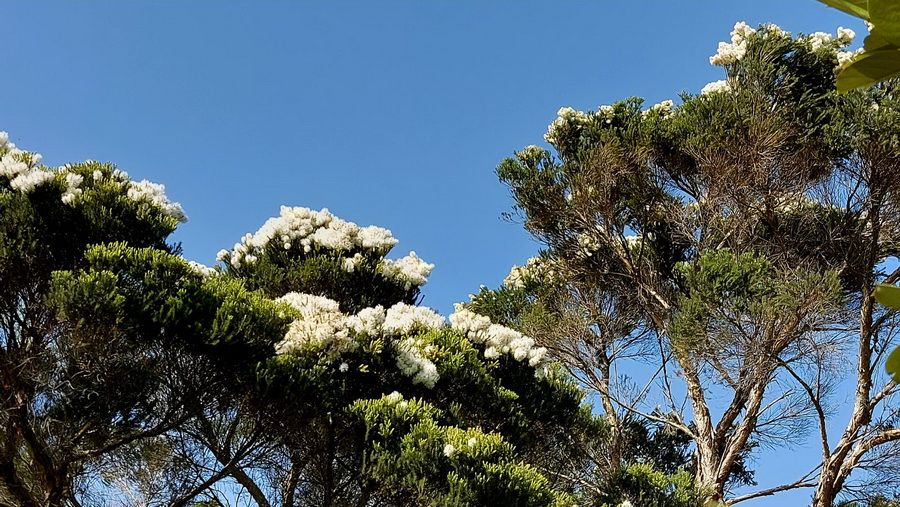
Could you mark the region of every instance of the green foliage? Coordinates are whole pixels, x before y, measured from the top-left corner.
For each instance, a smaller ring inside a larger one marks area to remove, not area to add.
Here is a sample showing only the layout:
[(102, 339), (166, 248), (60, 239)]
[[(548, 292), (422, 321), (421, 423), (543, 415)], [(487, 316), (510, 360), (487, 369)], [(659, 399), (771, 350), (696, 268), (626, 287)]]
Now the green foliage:
[(488, 505), (493, 499), (502, 498), (510, 504), (528, 506), (573, 505), (570, 499), (551, 490), (546, 479), (532, 467), (515, 462), (513, 448), (497, 433), (484, 433), (476, 428), (462, 429), (457, 427), (439, 425), (438, 420), (444, 418), (442, 412), (427, 403), (414, 399), (408, 401), (395, 394), (378, 399), (357, 401), (351, 407), (351, 412), (357, 414), (366, 424), (366, 440), (371, 441), (363, 472), (376, 480), (385, 482), (395, 495), (405, 490), (416, 504), (464, 506)]
[(865, 38), (864, 52), (858, 56), (845, 68), (840, 71), (837, 80), (837, 88), (844, 92), (858, 88), (867, 87), (900, 75), (900, 6), (892, 0), (819, 0), (825, 4), (867, 21), (870, 25), (870, 34)]
[(698, 494), (694, 487), (692, 474), (684, 470), (680, 470), (672, 474), (667, 474), (654, 470), (651, 466), (644, 464), (633, 464), (619, 471), (610, 481), (614, 489), (604, 500), (603, 506), (615, 507), (628, 500), (632, 505), (664, 507), (694, 507), (702, 504), (702, 496)]

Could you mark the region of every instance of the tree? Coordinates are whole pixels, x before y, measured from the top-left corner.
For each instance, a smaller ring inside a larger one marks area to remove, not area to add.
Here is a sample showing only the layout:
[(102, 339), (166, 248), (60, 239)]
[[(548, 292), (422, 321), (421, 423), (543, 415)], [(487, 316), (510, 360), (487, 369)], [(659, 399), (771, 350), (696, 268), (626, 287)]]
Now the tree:
[[(588, 388), (598, 393), (613, 428), (620, 413), (631, 413), (689, 435), (694, 444), (695, 483), (714, 500), (726, 498), (734, 503), (795, 488), (814, 488), (814, 506), (832, 506), (852, 473), (890, 465), (877, 455), (900, 438), (890, 400), (897, 384), (879, 374), (878, 362), (895, 339), (896, 315), (874, 305), (875, 283), (898, 279), (900, 272), (882, 273), (886, 261), (897, 257), (898, 108), (894, 82), (840, 96), (836, 93), (835, 74), (854, 57), (843, 49), (854, 38), (851, 30), (794, 37), (772, 24), (754, 29), (740, 22), (710, 61), (724, 68), (728, 79), (709, 84), (697, 95), (683, 94), (681, 106), (667, 101), (642, 110), (640, 99), (630, 99), (587, 113), (564, 107), (544, 137), (556, 154), (532, 145), (499, 164), (498, 175), (511, 191), (525, 228), (545, 246), (540, 257), (512, 273), (506, 285), (524, 289), (534, 308), (554, 316), (542, 332), (526, 328)], [(797, 481), (742, 495), (729, 494), (744, 456), (756, 445), (789, 446), (810, 423), (818, 428), (823, 460)], [(849, 353), (856, 361), (854, 411), (840, 437), (829, 434), (829, 399)], [(616, 376), (617, 365), (649, 364), (646, 378), (626, 381)], [(559, 287), (550, 293), (529, 287), (529, 277)], [(540, 327), (540, 317), (525, 322)], [(683, 411), (682, 393), (690, 412)]]
[[(256, 233), (245, 236), (231, 251), (220, 251), (221, 279), (229, 279), (290, 305), (293, 322), (272, 356), (257, 367), (257, 382), (243, 406), (231, 405), (214, 419), (231, 421), (220, 428), (246, 427), (258, 430), (260, 439), (270, 444), (263, 463), (239, 468), (235, 479), (250, 490), (258, 504), (313, 505), (402, 505), (432, 502), (443, 504), (482, 505), (487, 497), (522, 497), (523, 506), (565, 502), (534, 466), (561, 472), (581, 463), (568, 451), (598, 428), (587, 407), (580, 407), (581, 393), (543, 360), (545, 350), (535, 346), (532, 339), (464, 309), (450, 316), (450, 327), (432, 310), (414, 305), (432, 267), (413, 254), (394, 260), (386, 257), (397, 241), (386, 228), (357, 226), (325, 211), (283, 207), (280, 216), (268, 220)], [(228, 455), (209, 443), (226, 441), (222, 432), (211, 427), (202, 441), (214, 454)]]
[(396, 241), (385, 228), (356, 226), (325, 211), (288, 208), (222, 256), (217, 270), (185, 260), (166, 238), (185, 217), (179, 205), (168, 200), (161, 185), (134, 181), (107, 163), (87, 162), (54, 169), (40, 165), (40, 156), (17, 149), (4, 133), (0, 138), (0, 372), (4, 383), (0, 403), (0, 503), (28, 506), (125, 503), (187, 505), (222, 504), (219, 486), (238, 485), (258, 505), (483, 505), (496, 497), (511, 498), (521, 505), (571, 505), (579, 491), (541, 473), (545, 469), (561, 475), (585, 465), (575, 450), (603, 426), (581, 402), (581, 393), (530, 338), (462, 308), (449, 319), (414, 304), (432, 266), (412, 254), (396, 261), (385, 257)]
[[(185, 217), (179, 206), (165, 198), (162, 187), (145, 181), (136, 182), (107, 164), (88, 162), (52, 169), (40, 165), (40, 156), (19, 150), (0, 132), (0, 370), (3, 382), (0, 410), (3, 444), (0, 448), (0, 499), (22, 506), (75, 504), (86, 486), (85, 481), (101, 472), (106, 457), (140, 440), (165, 434), (188, 418), (188, 401), (205, 399), (202, 351), (221, 341), (223, 350), (244, 358), (260, 355), (239, 325), (227, 330), (213, 328), (223, 301), (218, 286), (204, 284), (204, 278), (164, 240)], [(261, 303), (239, 313), (251, 335), (283, 325), (275, 315), (275, 303)], [(241, 292), (230, 296), (251, 303), (252, 294)], [(241, 344), (227, 343), (240, 334)]]

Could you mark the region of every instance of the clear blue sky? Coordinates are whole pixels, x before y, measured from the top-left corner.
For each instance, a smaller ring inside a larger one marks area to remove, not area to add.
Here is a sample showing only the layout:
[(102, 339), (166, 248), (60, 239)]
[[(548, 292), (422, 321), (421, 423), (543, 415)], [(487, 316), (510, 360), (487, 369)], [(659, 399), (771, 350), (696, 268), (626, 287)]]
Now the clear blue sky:
[[(492, 171), (498, 162), (521, 147), (538, 142), (560, 105), (588, 109), (629, 96), (644, 96), (651, 104), (724, 77), (707, 60), (736, 21), (773, 22), (792, 32), (829, 31), (842, 24), (864, 34), (862, 23), (810, 0), (566, 2), (544, 1), (212, 2), (33, 1), (5, 2), (0, 9), (3, 76), (0, 80), (0, 125), (20, 147), (42, 152), (48, 165), (90, 159), (114, 162), (133, 176), (166, 184), (170, 196), (183, 204), (191, 220), (175, 233), (188, 257), (211, 265), (217, 250), (231, 246), (245, 232), (253, 231), (282, 204), (328, 208), (345, 219), (389, 227), (401, 241), (394, 254), (412, 250), (438, 266), (425, 290), (424, 303), (446, 312), (480, 285), (497, 286), (511, 267), (538, 249), (520, 227), (499, 218), (513, 204)], [(758, 476), (762, 485), (791, 480), (819, 454), (812, 446), (760, 455)], [(758, 501), (749, 505), (786, 506), (803, 505), (807, 492)]]

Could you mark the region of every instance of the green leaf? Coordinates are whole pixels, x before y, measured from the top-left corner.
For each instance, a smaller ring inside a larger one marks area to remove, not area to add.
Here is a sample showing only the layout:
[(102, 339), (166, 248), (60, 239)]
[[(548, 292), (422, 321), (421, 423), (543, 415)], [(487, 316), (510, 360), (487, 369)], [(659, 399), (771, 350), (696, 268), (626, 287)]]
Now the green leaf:
[(900, 309), (900, 287), (888, 284), (878, 284), (875, 289), (875, 300), (882, 305), (892, 309)]
[(869, 0), (869, 8), (870, 20), (877, 28), (881, 37), (896, 45), (900, 45), (900, 3), (895, 0)]
[(881, 35), (882, 30), (877, 27), (873, 27), (869, 34), (864, 41), (864, 50), (867, 52), (872, 52), (884, 49), (898, 49), (898, 47), (890, 42)]
[(854, 16), (864, 19), (869, 19), (869, 0), (819, 0), (820, 2)]
[(869, 86), (873, 84), (890, 78), (900, 74), (900, 50), (894, 49), (886, 49), (873, 52), (866, 52), (839, 73), (837, 80), (837, 87), (839, 91), (844, 92), (857, 88)]
[(891, 353), (888, 357), (886, 363), (886, 368), (887, 372), (891, 374), (896, 381), (900, 382), (900, 347), (896, 347)]

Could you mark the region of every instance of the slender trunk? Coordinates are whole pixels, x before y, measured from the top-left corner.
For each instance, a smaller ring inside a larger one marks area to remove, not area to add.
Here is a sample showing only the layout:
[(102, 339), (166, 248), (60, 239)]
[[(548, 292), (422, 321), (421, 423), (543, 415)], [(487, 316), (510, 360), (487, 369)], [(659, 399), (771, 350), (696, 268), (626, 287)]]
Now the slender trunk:
[[(874, 296), (874, 278), (868, 277), (863, 283), (861, 288), (862, 296), (861, 300), (857, 371), (857, 383), (852, 414), (842, 435), (829, 458), (824, 461), (812, 503), (813, 507), (832, 507), (844, 481), (840, 475), (846, 459), (852, 450), (861, 430), (871, 421), (873, 407), (871, 403), (872, 377), (872, 337), (875, 332), (873, 315), (875, 303)], [(871, 210), (872, 236), (867, 257), (867, 273), (874, 272), (877, 256), (879, 238), (880, 198), (872, 197), (870, 201)], [(849, 475), (849, 469), (844, 475)]]
[(601, 403), (605, 412), (605, 416), (610, 426), (611, 445), (609, 451), (608, 459), (610, 468), (609, 472), (614, 473), (622, 467), (622, 458), (623, 438), (621, 425), (610, 392), (611, 365), (608, 356), (605, 351), (598, 354), (598, 367), (600, 374), (600, 380), (603, 385), (599, 389), (601, 397)]
[(701, 382), (697, 371), (690, 358), (680, 357), (679, 361), (683, 369), (689, 397), (691, 401), (692, 411), (696, 427), (696, 481), (699, 488), (709, 492), (711, 500), (721, 500), (724, 493), (724, 484), (718, 480), (719, 458), (719, 447)]

